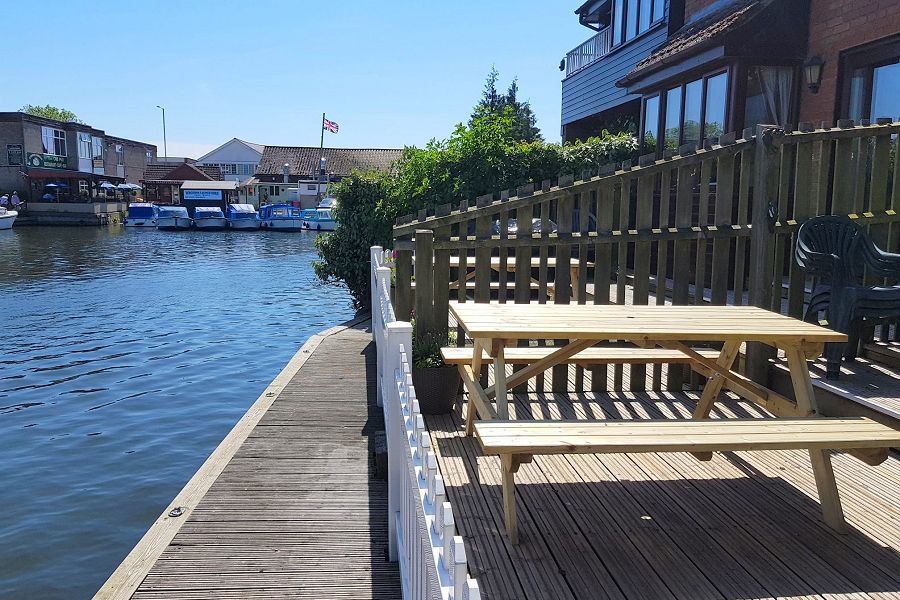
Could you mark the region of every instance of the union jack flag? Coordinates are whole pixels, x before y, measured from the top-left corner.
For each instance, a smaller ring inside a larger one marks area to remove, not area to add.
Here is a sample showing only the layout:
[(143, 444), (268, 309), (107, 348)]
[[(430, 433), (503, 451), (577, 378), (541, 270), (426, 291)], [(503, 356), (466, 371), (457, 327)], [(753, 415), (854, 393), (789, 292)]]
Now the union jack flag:
[(339, 129), (339, 125), (335, 122), (324, 118), (323, 123), (323, 128), (328, 131), (334, 133), (338, 133)]

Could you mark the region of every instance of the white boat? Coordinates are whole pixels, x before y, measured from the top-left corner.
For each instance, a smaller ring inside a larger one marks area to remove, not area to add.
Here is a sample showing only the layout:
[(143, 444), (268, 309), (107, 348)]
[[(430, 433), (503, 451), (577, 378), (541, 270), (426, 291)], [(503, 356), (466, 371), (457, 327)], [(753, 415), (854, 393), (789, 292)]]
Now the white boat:
[(302, 218), (300, 209), (291, 205), (285, 204), (273, 204), (260, 207), (259, 216), (261, 227), (274, 230), (283, 231), (300, 231), (302, 228)]
[(244, 230), (256, 230), (260, 228), (260, 223), (257, 212), (252, 204), (230, 204), (228, 208), (228, 219), (229, 227), (233, 229)]
[(18, 215), (18, 212), (14, 210), (8, 210), (4, 207), (0, 207), (0, 230), (4, 230), (11, 229)]
[(217, 207), (198, 206), (194, 210), (194, 225), (196, 229), (200, 230), (217, 231), (225, 229), (227, 221), (221, 209)]
[(309, 209), (302, 211), (303, 221), (302, 228), (306, 230), (325, 231), (333, 231), (336, 226), (332, 211), (335, 205), (335, 198), (324, 198), (315, 209)]
[(154, 227), (157, 225), (158, 207), (151, 203), (131, 203), (128, 207), (127, 217), (125, 223), (125, 227)]
[(157, 219), (157, 226), (159, 230), (189, 230), (192, 224), (192, 219), (190, 218), (186, 207), (182, 206), (163, 206), (159, 208), (159, 213)]

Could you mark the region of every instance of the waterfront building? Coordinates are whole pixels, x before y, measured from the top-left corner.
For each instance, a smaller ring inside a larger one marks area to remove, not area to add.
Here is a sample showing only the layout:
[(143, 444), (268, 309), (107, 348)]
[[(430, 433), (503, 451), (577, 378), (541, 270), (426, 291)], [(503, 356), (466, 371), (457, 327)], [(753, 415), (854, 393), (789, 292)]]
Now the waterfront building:
[[(253, 186), (259, 204), (298, 202), (302, 208), (313, 208), (319, 198), (325, 195), (328, 183), (340, 181), (354, 170), (366, 171), (370, 170), (389, 171), (402, 154), (402, 149), (355, 149), (281, 146), (265, 146), (256, 174), (257, 184)], [(321, 162), (323, 155), (325, 160), (323, 169)]]
[(222, 175), (218, 167), (206, 166), (199, 166), (191, 162), (176, 163), (156, 163), (147, 165), (141, 181), (144, 188), (144, 194), (145, 200), (159, 204), (181, 204), (181, 187), (187, 181), (222, 181)]
[(193, 219), (196, 207), (216, 207), (221, 209), (224, 213), (227, 209), (227, 205), (231, 203), (237, 203), (237, 189), (239, 185), (237, 181), (215, 180), (186, 180), (181, 186), (181, 204), (187, 208), (189, 213)]
[[(23, 200), (38, 203), (46, 195), (54, 202), (82, 203), (112, 200), (107, 191), (109, 186), (101, 188), (101, 184), (138, 183), (147, 165), (156, 159), (156, 145), (109, 135), (102, 130), (83, 123), (64, 122), (20, 112), (0, 112), (0, 192), (18, 191)], [(51, 189), (46, 188), (47, 184), (55, 184)]]
[(209, 166), (218, 167), (222, 173), (223, 180), (244, 181), (255, 175), (265, 146), (234, 138), (199, 158), (195, 163), (199, 166)]
[(590, 38), (568, 53), (560, 67), (566, 72), (562, 84), (562, 131), (564, 140), (583, 139), (630, 120), (638, 126), (643, 154), (662, 154), (685, 144), (701, 144), (718, 136), (760, 124), (834, 123), (841, 118), (861, 121), (900, 116), (900, 0), (874, 0), (862, 3), (820, 0), (589, 0), (576, 9), (580, 23), (593, 30)]

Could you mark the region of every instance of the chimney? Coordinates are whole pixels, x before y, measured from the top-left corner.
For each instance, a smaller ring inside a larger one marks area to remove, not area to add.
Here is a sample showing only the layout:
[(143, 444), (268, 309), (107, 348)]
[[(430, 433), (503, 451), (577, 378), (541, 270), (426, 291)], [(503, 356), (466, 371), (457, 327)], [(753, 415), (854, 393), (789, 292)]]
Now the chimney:
[(283, 183), (287, 184), (288, 182), (289, 184), (289, 176), (290, 166), (287, 162), (283, 166)]

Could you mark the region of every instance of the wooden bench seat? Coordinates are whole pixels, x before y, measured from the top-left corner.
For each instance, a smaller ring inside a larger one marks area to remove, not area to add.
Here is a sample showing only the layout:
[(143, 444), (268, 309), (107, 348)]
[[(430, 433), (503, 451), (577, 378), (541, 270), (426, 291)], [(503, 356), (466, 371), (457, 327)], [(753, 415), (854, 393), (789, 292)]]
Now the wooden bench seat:
[[(674, 363), (689, 364), (692, 358), (678, 350), (653, 348), (649, 349), (634, 347), (592, 347), (581, 351), (569, 358), (564, 362), (583, 366), (611, 364), (645, 364)], [(546, 357), (559, 348), (547, 347), (509, 347), (504, 349), (505, 363), (510, 364), (532, 364)], [(473, 357), (474, 349), (470, 347), (455, 348), (445, 347), (440, 350), (445, 363), (457, 365), (471, 365)], [(701, 349), (695, 351), (705, 358), (716, 360), (720, 352), (716, 350)], [(487, 353), (482, 353), (482, 360), (488, 363), (491, 359)]]
[[(586, 453), (707, 452), (805, 449), (810, 450), (866, 450), (869, 454), (867, 462), (874, 464), (887, 460), (888, 448), (900, 445), (900, 431), (896, 430), (864, 417), (844, 418), (813, 418), (782, 419), (726, 419), (614, 421), (520, 421), (492, 420), (475, 423), (475, 431), (484, 453), (501, 455), (503, 498), (506, 529), (512, 543), (517, 543), (514, 491), (514, 476), (520, 464), (532, 461), (532, 455)], [(843, 527), (843, 518), (828, 523), (838, 530)], [(837, 488), (833, 499), (819, 498), (823, 505), (837, 500)]]

